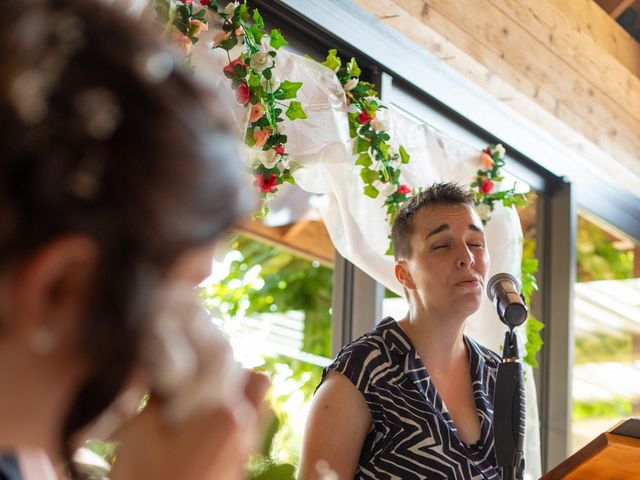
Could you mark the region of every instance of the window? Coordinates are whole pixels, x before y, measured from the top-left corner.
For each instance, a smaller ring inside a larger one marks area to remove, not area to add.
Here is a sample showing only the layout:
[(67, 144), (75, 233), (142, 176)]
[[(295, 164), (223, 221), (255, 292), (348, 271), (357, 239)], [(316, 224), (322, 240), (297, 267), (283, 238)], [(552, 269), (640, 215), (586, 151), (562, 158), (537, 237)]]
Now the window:
[(639, 249), (628, 237), (619, 233), (597, 218), (585, 212), (580, 212), (578, 220), (577, 241), (577, 279), (574, 295), (574, 364), (573, 369), (571, 451), (575, 452), (602, 432), (608, 430), (621, 419), (640, 414), (640, 280)]

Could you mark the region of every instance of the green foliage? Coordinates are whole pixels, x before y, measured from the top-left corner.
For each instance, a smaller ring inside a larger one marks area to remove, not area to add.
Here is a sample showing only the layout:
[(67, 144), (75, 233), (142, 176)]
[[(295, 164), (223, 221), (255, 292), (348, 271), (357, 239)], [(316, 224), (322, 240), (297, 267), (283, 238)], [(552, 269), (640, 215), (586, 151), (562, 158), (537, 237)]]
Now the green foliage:
[[(522, 292), (525, 298), (525, 302), (530, 306), (533, 292), (539, 290), (535, 276), (538, 270), (538, 260), (535, 256), (535, 249), (536, 241), (532, 237), (524, 240), (523, 247), (521, 268)], [(539, 332), (544, 328), (544, 324), (533, 315), (530, 310), (526, 325), (526, 334), (527, 338), (526, 353), (523, 360), (534, 368), (538, 367), (536, 355), (544, 343)]]
[(301, 103), (297, 101), (292, 101), (289, 105), (285, 114), (291, 120), (302, 119), (306, 119), (307, 116), (302, 107)]
[(270, 39), (270, 46), (276, 50), (277, 50), (283, 46), (285, 46), (289, 44), (289, 42), (285, 40), (283, 36), (281, 34), (280, 30), (276, 29), (272, 29), (274, 30), (271, 30)]
[(577, 243), (577, 278), (579, 282), (599, 280), (628, 279), (633, 277), (633, 252), (621, 250), (614, 246), (612, 237), (597, 225), (579, 216), (578, 220)]
[(617, 398), (612, 400), (602, 401), (591, 401), (587, 402), (579, 401), (574, 401), (572, 415), (573, 420), (580, 420), (598, 418), (614, 418), (627, 417), (632, 414), (632, 403), (630, 399), (624, 398)]
[(598, 362), (617, 362), (628, 363), (632, 357), (632, 339), (631, 334), (621, 334), (615, 337), (602, 335), (594, 336), (579, 337), (575, 339), (574, 364), (582, 364)]

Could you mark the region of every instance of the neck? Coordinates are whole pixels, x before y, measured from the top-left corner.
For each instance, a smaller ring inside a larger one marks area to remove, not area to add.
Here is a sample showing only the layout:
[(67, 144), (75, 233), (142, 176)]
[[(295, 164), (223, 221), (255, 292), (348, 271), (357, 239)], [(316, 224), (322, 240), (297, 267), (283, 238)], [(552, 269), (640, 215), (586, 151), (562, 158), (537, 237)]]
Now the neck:
[(437, 316), (418, 309), (411, 305), (408, 315), (398, 322), (409, 337), (424, 363), (429, 366), (431, 370), (450, 371), (462, 362), (466, 363), (468, 359), (468, 354), (464, 340), (464, 333), (465, 319), (457, 319), (445, 316)]
[(72, 366), (68, 371), (68, 375), (56, 375), (55, 360), (50, 362), (51, 369), (44, 366), (46, 359), (15, 355), (11, 348), (0, 347), (0, 365), (11, 365), (11, 368), (0, 368), (0, 389), (3, 393), (0, 409), (0, 448), (4, 450), (14, 450), (18, 447), (29, 447), (42, 449), (54, 461), (61, 459), (60, 438), (61, 421), (65, 418), (71, 400), (70, 392), (74, 391), (70, 378), (75, 377)]

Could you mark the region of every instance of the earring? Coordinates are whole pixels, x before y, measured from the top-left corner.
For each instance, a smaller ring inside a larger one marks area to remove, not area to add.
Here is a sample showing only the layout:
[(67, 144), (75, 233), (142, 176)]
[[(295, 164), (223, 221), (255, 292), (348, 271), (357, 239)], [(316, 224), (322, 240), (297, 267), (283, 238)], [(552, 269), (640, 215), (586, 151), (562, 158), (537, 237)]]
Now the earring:
[(29, 340), (29, 344), (33, 352), (38, 355), (45, 356), (53, 352), (58, 347), (58, 339), (51, 329), (45, 327), (41, 327), (35, 332), (31, 336)]

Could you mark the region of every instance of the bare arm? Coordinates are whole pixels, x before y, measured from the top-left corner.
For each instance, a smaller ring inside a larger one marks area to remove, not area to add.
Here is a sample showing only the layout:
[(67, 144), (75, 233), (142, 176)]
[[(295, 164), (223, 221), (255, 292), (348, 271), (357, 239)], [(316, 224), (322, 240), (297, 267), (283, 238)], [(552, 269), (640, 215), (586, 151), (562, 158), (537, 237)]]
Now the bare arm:
[(337, 473), (339, 479), (352, 479), (355, 474), (364, 441), (372, 421), (369, 409), (362, 395), (352, 383), (340, 373), (331, 372), (314, 397), (306, 425), (301, 457), (299, 476), (300, 480), (315, 480), (319, 477), (316, 467), (317, 462), (323, 460), (327, 462), (329, 467)]

